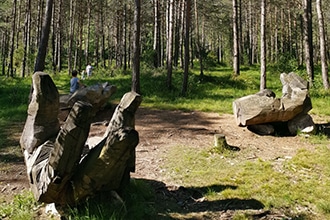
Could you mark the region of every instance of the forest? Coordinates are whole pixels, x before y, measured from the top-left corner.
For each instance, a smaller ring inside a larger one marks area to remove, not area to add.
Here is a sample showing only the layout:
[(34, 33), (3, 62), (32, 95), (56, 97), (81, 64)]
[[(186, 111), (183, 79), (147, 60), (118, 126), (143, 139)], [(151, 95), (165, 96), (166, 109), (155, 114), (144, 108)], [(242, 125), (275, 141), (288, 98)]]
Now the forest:
[[(67, 0), (0, 0), (0, 128), (0, 201), (0, 219), (43, 219), (45, 204), (38, 203), (31, 193), (24, 162), (24, 155), (18, 146), (28, 107), (28, 95), (31, 91), (31, 80), (35, 72), (42, 71), (50, 75), (62, 96), (69, 92), (69, 80), (73, 70), (77, 70), (81, 77), (88, 64), (93, 66), (93, 76), (83, 81), (87, 87), (106, 80), (118, 88), (116, 93), (97, 116), (91, 128), (92, 135), (102, 132), (120, 97), (130, 89), (144, 97), (142, 103), (136, 114), (136, 128), (139, 133), (139, 143), (136, 153), (136, 171), (131, 177), (129, 185), (120, 195), (105, 193), (89, 198), (79, 206), (62, 210), (69, 219), (314, 219), (330, 219), (330, 179), (329, 148), (330, 126), (328, 60), (330, 55), (329, 42), (330, 0), (171, 0)], [(267, 88), (277, 93), (283, 92), (279, 80), (279, 74), (295, 72), (308, 82), (313, 105), (311, 113), (315, 122), (316, 131), (312, 134), (301, 134), (299, 130), (296, 136), (258, 135), (234, 124), (233, 100)], [(214, 138), (217, 133), (225, 134), (230, 148), (239, 150), (217, 149), (214, 145)]]
[[(329, 34), (327, 26), (330, 16), (328, 11), (329, 1), (315, 0), (274, 1), (270, 0), (217, 0), (213, 1), (203, 0), (152, 0), (119, 1), (105, 0), (72, 0), (68, 1), (38, 0), (1, 0), (0, 5), (0, 50), (1, 75), (24, 77), (32, 74), (36, 69), (38, 62), (38, 51), (44, 54), (41, 70), (46, 69), (56, 74), (62, 71), (70, 72), (74, 69), (82, 72), (87, 64), (92, 64), (96, 69), (133, 69), (133, 76), (138, 73), (140, 62), (152, 68), (164, 67), (167, 71), (167, 87), (171, 87), (172, 68), (180, 68), (187, 73), (196, 59), (200, 64), (200, 75), (203, 76), (205, 68), (213, 62), (232, 66), (234, 75), (239, 75), (241, 66), (260, 65), (260, 89), (266, 88), (266, 66), (276, 67), (278, 71), (290, 72), (300, 68), (306, 68), (306, 77), (312, 85), (314, 78), (314, 65), (322, 65), (322, 81), (325, 89), (329, 89), (327, 59), (329, 55), (327, 44)], [(134, 68), (134, 63), (139, 67)]]

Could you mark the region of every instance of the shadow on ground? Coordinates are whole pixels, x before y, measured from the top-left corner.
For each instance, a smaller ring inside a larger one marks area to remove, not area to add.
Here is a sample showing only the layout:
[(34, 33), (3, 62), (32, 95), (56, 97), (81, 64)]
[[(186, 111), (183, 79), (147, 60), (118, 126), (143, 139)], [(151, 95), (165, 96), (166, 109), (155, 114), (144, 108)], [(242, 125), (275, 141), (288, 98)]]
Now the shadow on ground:
[(155, 207), (157, 211), (157, 219), (196, 219), (205, 218), (210, 219), (217, 218), (216, 216), (220, 217), (221, 213), (223, 214), (231, 210), (233, 211), (246, 210), (253, 210), (258, 211), (259, 215), (261, 210), (265, 207), (260, 201), (253, 199), (240, 199), (236, 198), (220, 200), (210, 201), (205, 198), (206, 193), (219, 193), (226, 189), (236, 189), (236, 186), (228, 185), (213, 185), (202, 187), (198, 187), (168, 186), (161, 182), (153, 180), (139, 179), (137, 180), (142, 181), (149, 185), (155, 191)]
[(317, 129), (317, 133), (319, 134), (326, 135), (329, 139), (330, 137), (330, 123), (325, 123), (323, 124), (316, 124)]

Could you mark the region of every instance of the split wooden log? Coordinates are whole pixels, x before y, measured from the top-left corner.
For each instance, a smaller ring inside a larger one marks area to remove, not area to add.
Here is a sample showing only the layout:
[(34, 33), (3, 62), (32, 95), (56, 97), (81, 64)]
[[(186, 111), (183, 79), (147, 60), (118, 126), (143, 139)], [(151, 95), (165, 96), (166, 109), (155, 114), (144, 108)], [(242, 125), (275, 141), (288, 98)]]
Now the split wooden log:
[(249, 95), (238, 99), (233, 102), (233, 111), (237, 125), (244, 126), (274, 122), (281, 122), (288, 121), (300, 114), (304, 113), (306, 114), (312, 107), (311, 100), (308, 91), (308, 83), (296, 74), (292, 73), (286, 74), (282, 73), (280, 77), (283, 86), (282, 91), (283, 95), (280, 99), (272, 95), (266, 95), (270, 92), (263, 92), (252, 95)]
[(142, 100), (139, 94), (132, 92), (125, 94), (112, 117), (106, 132), (102, 140), (82, 159), (82, 152), (89, 133), (91, 120), (93, 116), (93, 107), (90, 103), (79, 101), (75, 103), (61, 129), (57, 118), (59, 106), (59, 98), (57, 90), (49, 75), (40, 72), (33, 75), (33, 92), (31, 102), (28, 109), (28, 117), (20, 141), (21, 147), (24, 154), (27, 171), (32, 191), (36, 199), (41, 202), (65, 205), (74, 205), (99, 192), (103, 190), (117, 190), (122, 187), (123, 179), (129, 177), (129, 172), (134, 171), (135, 163), (135, 148), (139, 141), (138, 133), (134, 128), (135, 120), (134, 116)]

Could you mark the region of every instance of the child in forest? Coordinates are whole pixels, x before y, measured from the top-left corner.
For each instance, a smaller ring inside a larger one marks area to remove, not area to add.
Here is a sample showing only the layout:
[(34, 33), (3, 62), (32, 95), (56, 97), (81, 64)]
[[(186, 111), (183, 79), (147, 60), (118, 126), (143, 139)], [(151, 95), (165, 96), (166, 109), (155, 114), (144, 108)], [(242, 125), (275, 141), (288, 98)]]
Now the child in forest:
[(78, 73), (77, 70), (73, 70), (72, 73), (72, 77), (70, 81), (70, 95), (72, 94), (79, 89), (85, 87), (85, 85), (81, 83), (78, 77), (77, 78)]
[(92, 73), (92, 70), (93, 68), (89, 63), (86, 67), (87, 78), (91, 77)]

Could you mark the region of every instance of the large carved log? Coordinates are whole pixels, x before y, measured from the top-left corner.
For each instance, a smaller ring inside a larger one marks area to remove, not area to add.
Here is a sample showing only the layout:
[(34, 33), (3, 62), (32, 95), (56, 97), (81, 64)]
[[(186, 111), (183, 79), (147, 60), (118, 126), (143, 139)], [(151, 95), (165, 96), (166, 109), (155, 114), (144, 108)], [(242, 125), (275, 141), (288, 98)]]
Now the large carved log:
[(135, 161), (135, 148), (139, 142), (138, 133), (134, 128), (134, 116), (137, 109), (141, 102), (141, 97), (137, 94), (133, 92), (125, 94), (112, 117), (107, 130), (102, 140), (82, 159), (82, 152), (89, 133), (91, 120), (93, 116), (93, 107), (90, 103), (79, 101), (74, 104), (69, 115), (63, 125), (59, 128), (59, 123), (57, 118), (59, 106), (59, 98), (57, 90), (49, 75), (40, 72), (33, 75), (33, 90), (32, 99), (28, 109), (28, 115), (20, 142), (26, 163), (28, 176), (33, 194), (38, 201), (47, 203), (66, 204), (73, 205), (102, 190), (117, 190), (120, 188), (124, 178), (128, 171), (134, 171)]
[(271, 122), (282, 122), (291, 120), (300, 114), (306, 114), (312, 107), (311, 100), (308, 91), (308, 83), (296, 74), (292, 73), (286, 74), (282, 72), (280, 79), (283, 86), (282, 91), (283, 94), (281, 98), (276, 98), (272, 93), (264, 91), (251, 95), (246, 96), (238, 99), (233, 102), (233, 111), (237, 125), (242, 126), (270, 123)]
[(101, 108), (108, 100), (111, 95), (115, 93), (117, 89), (115, 85), (110, 85), (109, 83), (105, 82), (106, 83), (92, 85), (78, 90), (70, 96), (67, 103), (69, 106), (73, 106), (73, 104), (77, 101), (83, 101), (88, 102), (93, 105), (94, 108), (97, 109)]

